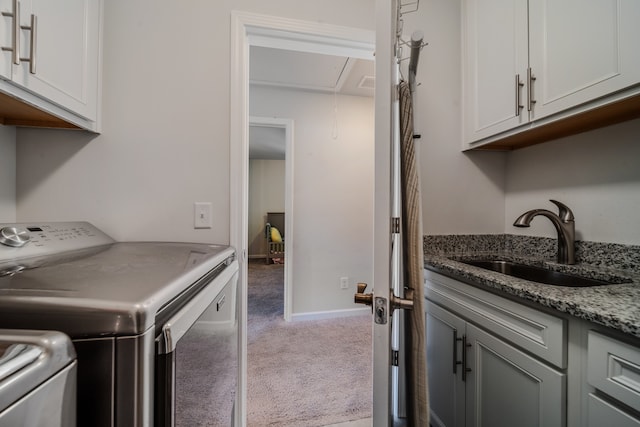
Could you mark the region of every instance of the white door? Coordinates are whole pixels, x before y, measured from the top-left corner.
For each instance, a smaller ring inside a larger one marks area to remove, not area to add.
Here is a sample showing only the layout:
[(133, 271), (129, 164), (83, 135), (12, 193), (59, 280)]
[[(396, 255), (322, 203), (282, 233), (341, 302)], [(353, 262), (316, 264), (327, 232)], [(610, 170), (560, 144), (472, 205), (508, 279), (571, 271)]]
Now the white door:
[(373, 338), (373, 427), (386, 427), (392, 425), (392, 389), (393, 385), (391, 373), (391, 323), (389, 302), (392, 283), (392, 272), (391, 265), (392, 253), (391, 234), (392, 196), (391, 143), (393, 136), (393, 106), (395, 90), (393, 77), (395, 64), (394, 59), (396, 1), (376, 0), (376, 54), (375, 113), (375, 156), (374, 237), (373, 314), (372, 318)]
[[(374, 215), (374, 274), (373, 295), (375, 301), (387, 301), (380, 307), (374, 307), (372, 319), (373, 335), (373, 423), (373, 427), (386, 427), (392, 425), (391, 393), (391, 327), (388, 304), (391, 282), (390, 260), (391, 248), (390, 238), (391, 214), (391, 157), (393, 85), (392, 72), (393, 44), (395, 35), (393, 27), (396, 1), (376, 0), (376, 44), (375, 121), (375, 141), (374, 168), (375, 172)], [(382, 308), (386, 311), (382, 316), (384, 323), (375, 323), (375, 312)]]
[(375, 142), (374, 165), (375, 174), (374, 195), (374, 250), (373, 293), (366, 295), (361, 288), (356, 298), (372, 305), (373, 355), (373, 427), (384, 427), (397, 425), (394, 421), (405, 416), (404, 411), (408, 410), (402, 370), (403, 362), (398, 363), (398, 354), (402, 358), (407, 355), (401, 318), (404, 314), (402, 309), (394, 310), (394, 305), (403, 306), (403, 288), (401, 279), (401, 251), (400, 218), (401, 214), (400, 155), (400, 110), (397, 84), (398, 78), (398, 62), (396, 58), (398, 0), (376, 0), (376, 29), (375, 72), (376, 76), (375, 91)]

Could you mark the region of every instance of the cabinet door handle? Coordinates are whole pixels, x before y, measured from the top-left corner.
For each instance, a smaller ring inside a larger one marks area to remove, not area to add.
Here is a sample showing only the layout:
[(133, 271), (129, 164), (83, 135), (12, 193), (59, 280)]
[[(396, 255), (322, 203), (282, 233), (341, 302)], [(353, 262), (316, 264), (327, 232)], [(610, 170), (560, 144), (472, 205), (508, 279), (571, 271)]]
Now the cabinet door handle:
[(453, 332), (453, 375), (457, 374), (457, 365), (462, 365), (462, 361), (458, 361), (457, 358), (457, 343), (462, 340), (462, 338), (458, 338), (456, 329), (454, 329)]
[(462, 340), (462, 381), (466, 383), (467, 373), (472, 371), (471, 369), (467, 367), (467, 348), (472, 346), (470, 345), (472, 344), (467, 343), (467, 339), (466, 335), (463, 335)]
[(524, 83), (520, 81), (520, 75), (516, 73), (515, 80), (515, 94), (516, 92), (515, 101), (515, 115), (516, 117), (520, 116), (521, 111), (524, 107), (521, 103), (521, 94), (520, 94), (522, 86), (524, 86)]
[(35, 14), (31, 14), (30, 26), (21, 26), (20, 28), (24, 30), (30, 30), (30, 54), (28, 58), (20, 58), (21, 61), (28, 62), (30, 63), (29, 70), (31, 74), (36, 74), (36, 51), (37, 29), (37, 18)]
[(531, 67), (530, 66), (527, 70), (527, 78), (528, 100), (528, 111), (532, 111), (533, 110), (533, 106), (536, 102), (533, 98), (533, 83), (536, 79), (537, 78), (533, 75)]
[(12, 17), (12, 43), (11, 47), (2, 47), (2, 51), (12, 51), (12, 63), (16, 65), (20, 65), (19, 47), (20, 35), (20, 4), (17, 0), (13, 0), (13, 13), (6, 12), (2, 12), (2, 16), (8, 17)]

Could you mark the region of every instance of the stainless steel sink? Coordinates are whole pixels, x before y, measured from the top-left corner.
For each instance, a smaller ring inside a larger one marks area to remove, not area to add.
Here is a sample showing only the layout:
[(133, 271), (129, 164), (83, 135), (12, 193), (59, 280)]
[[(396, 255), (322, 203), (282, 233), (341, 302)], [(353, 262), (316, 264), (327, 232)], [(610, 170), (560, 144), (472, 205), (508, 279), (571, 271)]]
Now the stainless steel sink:
[(552, 285), (572, 287), (584, 287), (609, 285), (614, 283), (553, 271), (540, 267), (527, 265), (509, 261), (495, 260), (472, 260), (468, 261), (462, 260), (463, 263), (527, 280)]

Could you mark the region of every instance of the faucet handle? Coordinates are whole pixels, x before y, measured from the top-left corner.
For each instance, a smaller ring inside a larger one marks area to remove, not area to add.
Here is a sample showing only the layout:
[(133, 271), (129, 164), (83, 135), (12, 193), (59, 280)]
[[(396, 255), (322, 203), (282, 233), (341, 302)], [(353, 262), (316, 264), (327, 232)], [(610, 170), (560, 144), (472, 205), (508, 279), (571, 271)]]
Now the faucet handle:
[(554, 203), (559, 209), (559, 217), (561, 221), (566, 223), (567, 222), (574, 221), (575, 219), (571, 209), (564, 204), (558, 201), (550, 199), (550, 202)]

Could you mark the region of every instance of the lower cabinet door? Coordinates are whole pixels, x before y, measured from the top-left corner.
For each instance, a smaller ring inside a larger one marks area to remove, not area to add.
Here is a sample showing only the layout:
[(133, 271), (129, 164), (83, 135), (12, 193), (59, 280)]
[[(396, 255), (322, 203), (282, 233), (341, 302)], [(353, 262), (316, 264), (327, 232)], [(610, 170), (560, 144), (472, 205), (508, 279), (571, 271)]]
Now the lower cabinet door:
[(467, 348), (468, 366), (472, 370), (467, 374), (466, 391), (467, 427), (542, 427), (561, 427), (565, 425), (566, 380), (565, 375), (544, 364), (501, 340), (470, 324), (466, 324), (467, 341), (471, 346)]
[[(463, 427), (465, 423), (465, 384), (462, 380), (461, 362), (462, 338), (465, 333), (465, 321), (446, 310), (428, 301), (426, 301), (426, 329), (427, 361), (429, 385), (430, 422), (433, 427)], [(460, 364), (454, 363), (459, 360)]]

